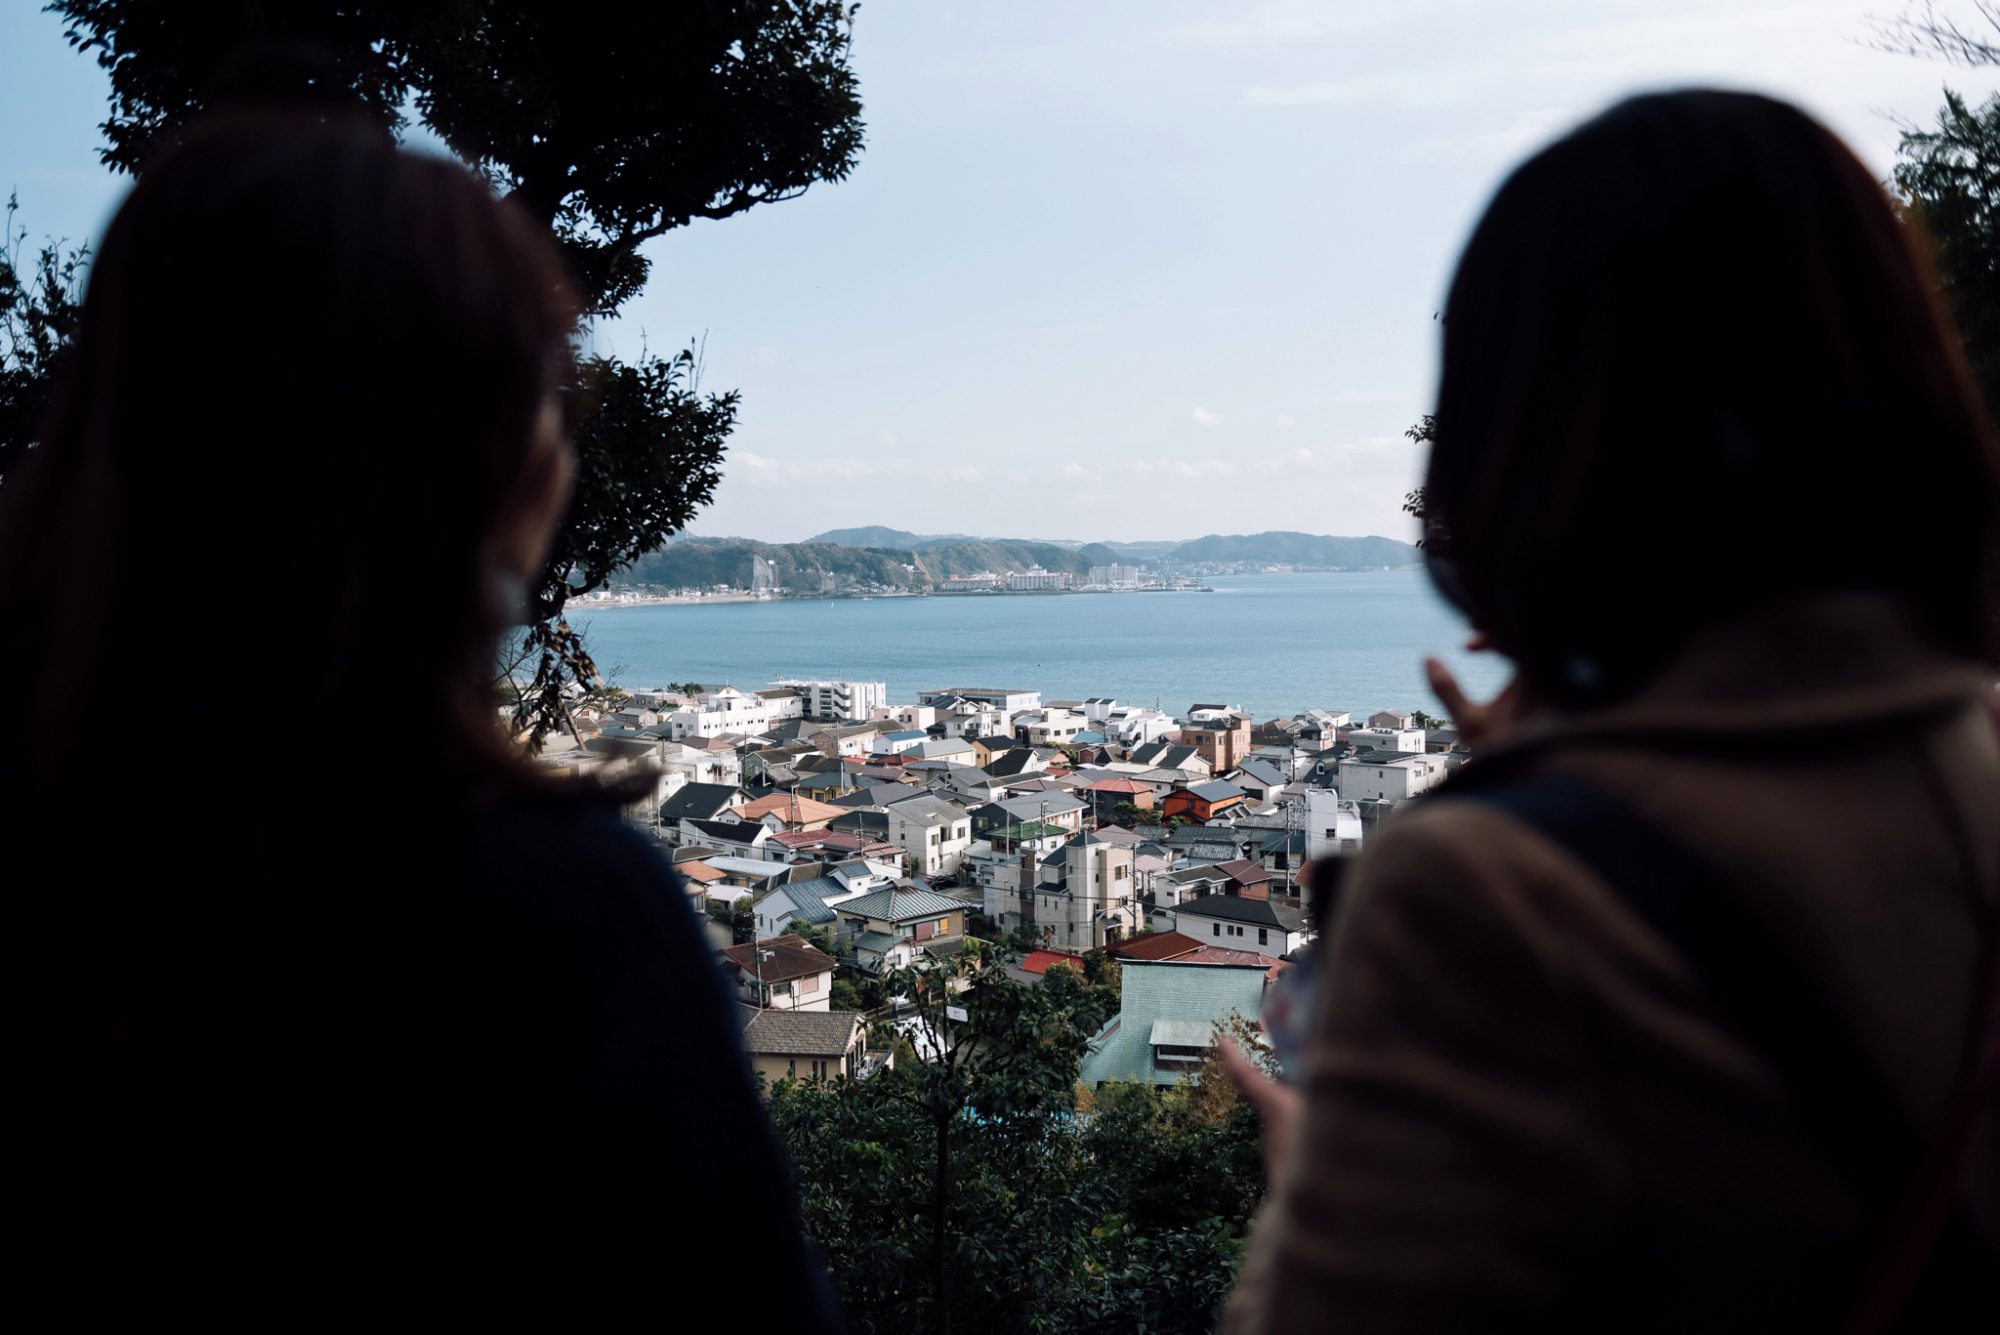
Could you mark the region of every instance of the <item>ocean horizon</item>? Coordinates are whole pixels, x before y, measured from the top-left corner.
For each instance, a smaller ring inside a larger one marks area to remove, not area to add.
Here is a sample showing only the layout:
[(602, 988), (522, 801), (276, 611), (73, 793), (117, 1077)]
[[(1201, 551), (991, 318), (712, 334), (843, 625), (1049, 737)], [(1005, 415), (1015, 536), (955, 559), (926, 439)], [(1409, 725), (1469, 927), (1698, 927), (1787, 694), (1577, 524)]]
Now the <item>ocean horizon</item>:
[(1196, 702), (1239, 705), (1261, 720), (1317, 707), (1365, 713), (1384, 708), (1442, 710), (1424, 680), (1421, 662), (1426, 653), (1444, 657), (1475, 697), (1495, 693), (1507, 679), (1507, 663), (1491, 654), (1465, 654), (1466, 625), (1418, 569), (1344, 572), (1293, 572), (1211, 577), (1212, 592), (808, 599), (602, 608), (573, 603), (572, 619), (608, 680), (630, 689), (687, 680), (754, 690), (783, 677), (883, 680), (891, 702), (913, 702), (920, 690), (956, 686), (1040, 690), (1045, 700), (1107, 696), (1180, 714)]

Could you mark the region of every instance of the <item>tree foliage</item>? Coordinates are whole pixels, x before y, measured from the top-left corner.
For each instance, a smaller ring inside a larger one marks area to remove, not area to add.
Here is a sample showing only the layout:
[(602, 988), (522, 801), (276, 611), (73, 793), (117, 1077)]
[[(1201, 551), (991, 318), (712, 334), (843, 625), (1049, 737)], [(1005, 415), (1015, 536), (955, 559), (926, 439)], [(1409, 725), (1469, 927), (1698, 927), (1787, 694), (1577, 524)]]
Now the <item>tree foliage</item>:
[[(695, 219), (722, 219), (848, 176), (863, 146), (858, 83), (850, 64), (853, 6), (845, 0), (630, 0), (587, 7), (531, 0), (54, 0), (70, 44), (106, 69), (112, 89), (101, 157), (117, 171), (140, 173), (150, 151), (219, 98), (353, 105), (397, 134), (417, 123), (548, 227), (564, 253), (585, 311), (607, 317), (643, 288), (649, 272), (643, 244)], [(701, 394), (693, 349), (666, 358), (643, 352), (635, 363), (589, 352), (581, 358), (575, 435), (580, 464), (572, 508), (535, 605), (525, 648), (536, 669), (520, 717), (535, 739), (563, 725), (563, 693), (600, 675), (562, 608), (682, 527), (711, 499), (738, 405), (735, 393)], [(0, 418), (0, 466), (33, 428)], [(46, 382), (46, 359), (22, 363), (37, 386)]]
[(69, 347), (79, 312), (84, 274), (89, 262), (88, 248), (51, 238), (29, 251), (27, 229), (17, 221), (18, 203), (10, 194), (0, 224), (0, 476), (4, 476), (15, 454), (35, 444), (48, 407), (49, 393)]
[(1971, 67), (2000, 65), (2000, 0), (1969, 0), (1969, 4), (1958, 9), (1942, 8), (1933, 0), (1907, 4), (1903, 12), (1894, 18), (1873, 20), (1877, 47), (1895, 52), (1940, 57), (1952, 63)]
[(1971, 369), (1990, 412), (2000, 412), (2000, 95), (1973, 109), (1960, 95), (1949, 90), (1933, 129), (1904, 132), (1894, 173), (1894, 185), (1931, 240), (1943, 288)]
[(1075, 1083), (1087, 1041), (1107, 1016), (1104, 989), (1063, 968), (1032, 987), (1009, 979), (996, 954), (976, 944), (952, 961), (892, 975), (887, 990), (909, 999), (920, 1033), (945, 1033), (943, 1048), (922, 1041), (892, 1070), (865, 1081), (780, 1082), (773, 1091), (772, 1115), (797, 1164), (807, 1223), (829, 1263), (849, 1326), (857, 1332), (1206, 1331), (1236, 1272), (1245, 1228), (1263, 1193), (1255, 1120), (1216, 1070), (1174, 1090), (1130, 1085), (1091, 1095)]

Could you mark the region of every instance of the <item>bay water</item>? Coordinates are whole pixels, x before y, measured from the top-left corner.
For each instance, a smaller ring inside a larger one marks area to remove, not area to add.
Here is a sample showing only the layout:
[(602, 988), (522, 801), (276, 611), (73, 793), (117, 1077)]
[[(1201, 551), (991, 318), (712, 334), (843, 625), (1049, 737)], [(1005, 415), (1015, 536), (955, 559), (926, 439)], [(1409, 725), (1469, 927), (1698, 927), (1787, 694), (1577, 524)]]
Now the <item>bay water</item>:
[(884, 680), (891, 702), (913, 702), (920, 690), (953, 686), (1040, 690), (1045, 700), (1107, 696), (1180, 714), (1196, 702), (1241, 705), (1260, 720), (1316, 707), (1365, 713), (1384, 708), (1441, 710), (1425, 684), (1420, 659), (1429, 652), (1445, 658), (1476, 698), (1496, 692), (1508, 675), (1503, 660), (1461, 651), (1468, 629), (1419, 570), (1276, 573), (1210, 578), (1214, 592), (1100, 593), (805, 600), (596, 608), (574, 604), (572, 618), (606, 676), (627, 687), (690, 681), (753, 690), (780, 676)]

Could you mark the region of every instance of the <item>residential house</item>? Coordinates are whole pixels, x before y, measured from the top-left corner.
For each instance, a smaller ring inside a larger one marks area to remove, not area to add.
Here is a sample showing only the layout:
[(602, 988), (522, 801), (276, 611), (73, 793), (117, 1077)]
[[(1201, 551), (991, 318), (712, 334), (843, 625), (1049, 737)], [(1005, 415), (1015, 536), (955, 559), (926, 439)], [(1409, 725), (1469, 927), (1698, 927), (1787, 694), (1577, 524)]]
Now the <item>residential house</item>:
[(998, 739), (983, 739), (973, 744), (986, 752), (979, 766), (995, 779), (1004, 779), (1042, 772), (1046, 767), (1046, 761), (1032, 748), (1013, 741), (1003, 748), (988, 744)]
[(1152, 811), (1157, 803), (1152, 786), (1139, 780), (1120, 777), (1105, 777), (1091, 782), (1085, 790), (1090, 804), (1091, 823), (1100, 825), (1118, 818), (1118, 808), (1129, 805), (1143, 811)]
[(1392, 728), (1370, 726), (1347, 729), (1342, 732), (1340, 740), (1362, 750), (1374, 750), (1403, 753), (1422, 753), (1426, 750), (1424, 730), (1416, 727)]
[(1050, 707), (1031, 712), (1025, 721), (1017, 720), (1017, 735), (1034, 746), (1060, 746), (1073, 743), (1080, 734), (1090, 730), (1088, 721), (1083, 715), (1064, 709)]
[(775, 793), (733, 806), (731, 810), (739, 820), (762, 823), (774, 832), (798, 833), (824, 830), (831, 821), (844, 813), (844, 808), (791, 793)]
[(857, 1012), (762, 1009), (742, 1005), (739, 1012), (743, 1020), (742, 1040), (754, 1073), (769, 1084), (781, 1079), (812, 1079), (857, 1078), (866, 1073), (863, 1017)]
[(1045, 870), (1056, 872), (1035, 882), (1014, 913), (1002, 915), (1000, 922), (1005, 928), (1026, 927), (1052, 948), (1092, 950), (1135, 933), (1143, 924), (1143, 907), (1139, 902), (1132, 875), (1133, 852), (1130, 847), (1084, 834), (1069, 840), (1062, 861)]
[(753, 907), (755, 929), (759, 937), (776, 937), (798, 925), (827, 928), (835, 921), (834, 906), (865, 893), (874, 884), (851, 888), (846, 881), (829, 874), (778, 885), (756, 901)]
[(1212, 763), (1191, 745), (1161, 740), (1134, 748), (1128, 755), (1129, 763), (1148, 769), (1172, 769), (1203, 778), (1211, 777), (1215, 772)]
[(671, 717), (672, 735), (675, 740), (691, 737), (714, 738), (727, 734), (742, 736), (758, 735), (768, 730), (774, 721), (772, 703), (754, 694), (742, 692), (730, 685), (718, 690), (701, 694), (699, 702), (675, 711)]
[(982, 913), (996, 924), (1009, 931), (1020, 920), (1022, 896), (1041, 880), (1041, 866), (1052, 859), (1059, 859), (1063, 845), (1073, 834), (1063, 826), (1033, 822), (991, 828), (971, 843), (966, 864), (971, 881), (982, 891)]
[(764, 1008), (809, 1011), (831, 1011), (831, 989), (836, 963), (833, 958), (795, 934), (782, 934), (720, 950), (725, 975), (735, 984), (741, 1001)]
[(883, 730), (880, 724), (854, 724), (823, 727), (806, 734), (806, 740), (826, 755), (843, 759), (865, 757), (872, 753)]
[(949, 738), (933, 739), (927, 737), (913, 752), (918, 759), (926, 761), (940, 761), (955, 767), (972, 767), (980, 764), (982, 753), (974, 744), (961, 738)]
[(745, 800), (747, 796), (737, 784), (689, 782), (681, 786), (662, 803), (659, 815), (663, 827), (671, 828), (686, 820), (716, 820), (726, 817), (733, 806)]
[(836, 943), (864, 972), (879, 973), (910, 965), (923, 947), (963, 942), (965, 904), (905, 881), (833, 906), (840, 927)]
[(1179, 729), (1181, 743), (1194, 749), (1208, 765), (1210, 774), (1220, 774), (1239, 767), (1253, 747), (1251, 719), (1240, 710), (1225, 707), (1197, 706)]
[(934, 797), (921, 795), (897, 802), (886, 808), (888, 839), (904, 850), (912, 877), (929, 879), (954, 873), (962, 866), (972, 833), (969, 812), (961, 805)]
[(1255, 964), (1182, 964), (1131, 958), (1121, 966), (1121, 1012), (1092, 1039), (1082, 1063), (1080, 1079), (1093, 1088), (1110, 1081), (1132, 1081), (1162, 1085), (1183, 1082), (1203, 1066), (1219, 1028), (1236, 1019), (1257, 1023), (1266, 981), (1264, 968)]
[(1138, 747), (1161, 740), (1166, 734), (1175, 730), (1174, 720), (1163, 711), (1144, 707), (1115, 705), (1102, 720), (1094, 720), (1107, 738), (1126, 748)]
[(902, 755), (908, 753), (918, 753), (925, 742), (931, 740), (923, 729), (899, 728), (882, 732), (877, 739), (875, 753), (879, 755)]
[(1316, 859), (1358, 852), (1363, 842), (1363, 825), (1358, 803), (1343, 798), (1337, 791), (1315, 788), (1307, 791), (1307, 856)]
[(1220, 893), (1213, 893), (1181, 903), (1172, 910), (1176, 930), (1206, 944), (1220, 945), (1277, 956), (1287, 956), (1309, 940), (1301, 910), (1280, 901)]
[(1019, 982), (1034, 984), (1043, 981), (1052, 966), (1061, 965), (1074, 969), (1080, 975), (1084, 969), (1085, 957), (1074, 953), (1043, 949), (1029, 951), (1018, 963), (1005, 965), (1007, 974)]
[(1234, 773), (1228, 776), (1228, 780), (1242, 790), (1248, 798), (1257, 803), (1277, 802), (1283, 797), (1291, 778), (1280, 766), (1268, 761), (1252, 756), (1244, 759)]
[(935, 706), (927, 705), (904, 704), (876, 706), (870, 709), (867, 721), (902, 728), (928, 731), (939, 724), (939, 712)]
[(968, 702), (990, 706), (1010, 716), (1021, 712), (1039, 709), (1042, 703), (1039, 691), (1028, 691), (994, 688), (976, 688), (954, 687), (919, 692), (919, 703), (941, 707), (951, 707)]
[(1188, 956), (1204, 948), (1201, 942), (1182, 933), (1169, 931), (1165, 932), (1151, 932), (1114, 944), (1106, 949), (1109, 955), (1118, 961), (1160, 962)]
[(761, 860), (783, 865), (783, 849), (770, 843), (772, 831), (764, 824), (730, 819), (709, 821), (683, 818), (674, 832), (675, 842), (683, 845), (696, 844), (714, 848), (728, 855), (746, 859)]
[(1055, 788), (1044, 788), (1014, 796), (1003, 797), (993, 804), (1007, 814), (1007, 824), (1019, 824), (1034, 821), (1058, 825), (1073, 832), (1081, 832), (1087, 804), (1075, 796)]
[(1351, 802), (1374, 801), (1400, 801), (1417, 796), (1442, 782), (1449, 770), (1445, 756), (1424, 753), (1420, 751), (1364, 751), (1339, 763), (1338, 791), (1341, 798)]
[(1168, 793), (1161, 807), (1167, 818), (1180, 817), (1206, 822), (1244, 802), (1246, 796), (1241, 789), (1226, 781), (1212, 780)]

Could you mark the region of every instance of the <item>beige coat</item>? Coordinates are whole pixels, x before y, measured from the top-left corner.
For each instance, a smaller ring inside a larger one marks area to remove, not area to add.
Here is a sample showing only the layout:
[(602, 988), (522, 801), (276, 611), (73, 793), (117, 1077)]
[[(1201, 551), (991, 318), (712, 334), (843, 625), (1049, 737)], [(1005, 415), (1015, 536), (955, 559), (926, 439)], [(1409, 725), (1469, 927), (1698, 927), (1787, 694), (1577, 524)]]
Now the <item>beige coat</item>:
[[(1802, 1135), (1802, 1118), (1773, 1071), (1718, 1020), (1688, 966), (1567, 853), (1492, 808), (1444, 797), (1399, 814), (1363, 856), (1329, 939), (1301, 1124), (1250, 1245), (1226, 1331), (1773, 1331), (1822, 1325), (1850, 1282), (1868, 1212)], [(1709, 634), (1639, 699), (1593, 715), (1543, 721), (1490, 752), (1586, 777), (1622, 797), (1705, 857), (1790, 947), (1916, 1125), (1932, 1128), (1958, 1070), (1980, 951), (1995, 929), (2000, 873), (2000, 752), (1977, 667), (1929, 651), (1885, 601), (1851, 595), (1818, 600)], [(1988, 1108), (1968, 1199), (1979, 1230), (2000, 1238), (2000, 1110)]]

